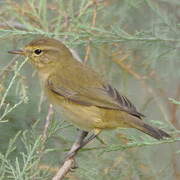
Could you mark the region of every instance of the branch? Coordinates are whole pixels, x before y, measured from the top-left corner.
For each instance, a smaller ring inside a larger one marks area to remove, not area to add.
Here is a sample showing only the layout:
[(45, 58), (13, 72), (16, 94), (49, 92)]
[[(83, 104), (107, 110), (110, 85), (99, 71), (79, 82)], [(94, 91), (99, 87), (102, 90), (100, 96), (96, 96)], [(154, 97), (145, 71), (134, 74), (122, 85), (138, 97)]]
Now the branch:
[[(77, 153), (80, 148), (78, 148), (78, 151), (77, 148), (78, 147), (80, 147), (83, 142), (84, 138), (86, 137), (88, 133), (85, 131), (81, 131), (80, 136), (77, 138), (76, 139), (69, 152), (68, 151), (67, 157), (64, 162), (62, 166), (61, 166), (56, 174), (53, 178), (52, 180), (63, 180), (67, 173), (71, 171), (71, 170), (75, 168), (75, 157)], [(69, 154), (70, 156), (69, 158), (68, 156)]]
[(56, 175), (54, 176), (52, 180), (63, 180), (66, 174), (71, 171), (72, 168), (74, 167), (75, 161), (74, 157), (71, 158), (66, 160), (62, 166), (58, 171)]

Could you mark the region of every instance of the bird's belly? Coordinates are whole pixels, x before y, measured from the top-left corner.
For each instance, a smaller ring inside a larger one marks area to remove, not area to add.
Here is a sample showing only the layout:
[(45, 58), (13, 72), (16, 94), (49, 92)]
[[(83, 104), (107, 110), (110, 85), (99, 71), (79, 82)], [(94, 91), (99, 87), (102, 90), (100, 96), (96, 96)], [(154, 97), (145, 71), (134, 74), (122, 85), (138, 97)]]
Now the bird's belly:
[(64, 104), (63, 106), (59, 107), (61, 112), (66, 118), (69, 121), (79, 128), (84, 130), (89, 131), (96, 129), (112, 129), (120, 127), (121, 128), (128, 127), (127, 122), (126, 124), (125, 118), (127, 118), (127, 116), (126, 112), (123, 112), (115, 110), (111, 110), (99, 108), (95, 106), (85, 106), (74, 104)]
[(72, 123), (79, 128), (84, 130), (89, 131), (99, 127), (102, 123), (102, 122), (99, 110), (97, 107), (93, 106), (83, 106), (75, 104), (70, 103), (66, 103), (59, 107), (58, 108), (62, 114), (68, 121)]
[(127, 123), (126, 125), (125, 120), (127, 118), (127, 114), (128, 113), (117, 110), (113, 110), (101, 108), (94, 106), (89, 106), (81, 105), (66, 99), (64, 97), (57, 95), (48, 93), (49, 97), (51, 101), (55, 106), (58, 111), (59, 112), (60, 112), (65, 119), (66, 120), (70, 122), (79, 128), (83, 130), (90, 131), (94, 129), (111, 129), (119, 127), (127, 127)]
[(57, 111), (61, 113), (62, 117), (66, 120), (70, 122), (79, 128), (84, 130), (89, 131), (93, 129), (101, 124), (101, 117), (100, 113), (99, 108), (98, 108), (94, 106), (86, 106), (80, 105), (68, 100), (67, 99), (63, 97), (50, 92), (46, 93), (48, 94), (50, 100), (57, 110)]

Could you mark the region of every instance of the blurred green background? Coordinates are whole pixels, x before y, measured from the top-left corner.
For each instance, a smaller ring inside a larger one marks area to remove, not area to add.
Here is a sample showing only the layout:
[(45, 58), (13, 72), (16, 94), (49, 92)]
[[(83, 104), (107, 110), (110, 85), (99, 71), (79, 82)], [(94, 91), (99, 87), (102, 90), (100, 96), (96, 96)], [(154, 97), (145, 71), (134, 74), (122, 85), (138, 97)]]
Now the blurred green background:
[(0, 0), (0, 76), (0, 179), (4, 180), (11, 179), (24, 180), (51, 179), (62, 163), (66, 152), (72, 145), (78, 132), (76, 128), (66, 122), (54, 111), (47, 130), (46, 129), (48, 112), (50, 111), (48, 101), (44, 98), (36, 72), (27, 62), (24, 66), (24, 57), (13, 56), (7, 53), (8, 50), (19, 49), (32, 40), (44, 36), (53, 37), (61, 40), (70, 48), (74, 49), (82, 60), (97, 71), (122, 93), (128, 97), (136, 106), (139, 111), (146, 115), (146, 121), (169, 132), (174, 138), (170, 140), (159, 142), (146, 135), (131, 129), (125, 130), (118, 129), (113, 131), (104, 132), (99, 136), (105, 143), (95, 140), (76, 155), (78, 168), (67, 175), (66, 179), (78, 180), (180, 180), (180, 146), (179, 141), (180, 117), (180, 58), (180, 0), (54, 0), (50, 1), (44, 0), (37, 1), (33, 0)]

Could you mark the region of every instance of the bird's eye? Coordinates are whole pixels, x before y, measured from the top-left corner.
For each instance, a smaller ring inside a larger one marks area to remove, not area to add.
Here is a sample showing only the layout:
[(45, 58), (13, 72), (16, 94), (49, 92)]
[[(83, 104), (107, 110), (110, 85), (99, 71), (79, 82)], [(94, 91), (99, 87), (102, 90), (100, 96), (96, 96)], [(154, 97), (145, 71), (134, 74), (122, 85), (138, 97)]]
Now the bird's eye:
[(38, 49), (34, 50), (34, 52), (36, 55), (40, 55), (42, 52), (42, 50), (41, 49)]

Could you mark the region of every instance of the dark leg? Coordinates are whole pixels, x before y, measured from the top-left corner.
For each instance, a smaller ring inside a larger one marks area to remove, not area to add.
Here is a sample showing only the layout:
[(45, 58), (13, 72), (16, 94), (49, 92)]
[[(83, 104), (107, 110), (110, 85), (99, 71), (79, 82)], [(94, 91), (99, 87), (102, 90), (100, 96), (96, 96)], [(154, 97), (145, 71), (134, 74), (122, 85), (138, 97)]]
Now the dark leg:
[(95, 138), (96, 138), (98, 134), (92, 134), (92, 135), (85, 139), (82, 143), (80, 148), (82, 148), (83, 147)]
[(85, 131), (81, 131), (79, 136), (74, 143), (71, 148), (69, 152), (67, 153), (66, 158), (71, 158), (73, 155), (74, 157), (74, 155), (77, 151), (78, 150), (80, 149), (84, 139), (88, 134), (89, 133)]
[(77, 140), (73, 145), (71, 149), (68, 153), (66, 158), (70, 158), (74, 156), (78, 151), (80, 149), (83, 147), (95, 138), (97, 137), (100, 132), (100, 130), (96, 131), (94, 131), (96, 132), (88, 137), (89, 138), (84, 139), (88, 134), (88, 132), (84, 131), (82, 131), (80, 136)]

